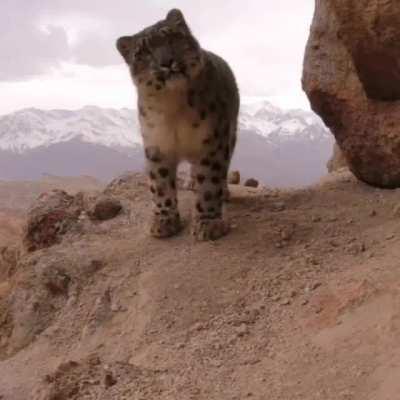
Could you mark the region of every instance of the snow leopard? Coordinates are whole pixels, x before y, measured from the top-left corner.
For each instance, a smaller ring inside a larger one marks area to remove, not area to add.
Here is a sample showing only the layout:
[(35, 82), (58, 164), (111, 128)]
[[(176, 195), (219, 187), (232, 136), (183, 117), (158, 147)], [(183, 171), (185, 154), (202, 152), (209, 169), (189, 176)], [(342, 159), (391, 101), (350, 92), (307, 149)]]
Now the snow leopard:
[(192, 232), (195, 238), (201, 241), (216, 240), (230, 232), (230, 225), (223, 212), (225, 194), (227, 190), (227, 176), (230, 163), (236, 144), (240, 96), (235, 76), (227, 62), (219, 56), (202, 48), (189, 27), (182, 12), (176, 8), (167, 13), (166, 18), (133, 35), (120, 37), (116, 43), (116, 47), (128, 66), (132, 80), (137, 91), (137, 106), (153, 205), (153, 212), (150, 227), (151, 235), (158, 238), (166, 238), (176, 234), (183, 228), (178, 207), (176, 176), (177, 166), (182, 161), (190, 162), (192, 168), (191, 175), (196, 181), (196, 201), (192, 226)]

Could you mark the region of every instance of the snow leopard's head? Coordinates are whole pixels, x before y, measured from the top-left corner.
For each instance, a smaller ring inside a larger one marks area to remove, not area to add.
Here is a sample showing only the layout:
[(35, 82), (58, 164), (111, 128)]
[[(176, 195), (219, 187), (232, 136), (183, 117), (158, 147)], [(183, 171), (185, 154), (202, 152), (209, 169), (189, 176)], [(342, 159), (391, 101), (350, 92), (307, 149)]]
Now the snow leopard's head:
[(198, 75), (202, 69), (204, 62), (201, 48), (191, 32), (181, 11), (174, 9), (169, 12), (164, 20), (160, 21), (136, 34), (119, 38), (116, 44), (118, 50), (130, 68), (131, 74), (135, 84), (154, 87), (158, 90), (180, 87)]

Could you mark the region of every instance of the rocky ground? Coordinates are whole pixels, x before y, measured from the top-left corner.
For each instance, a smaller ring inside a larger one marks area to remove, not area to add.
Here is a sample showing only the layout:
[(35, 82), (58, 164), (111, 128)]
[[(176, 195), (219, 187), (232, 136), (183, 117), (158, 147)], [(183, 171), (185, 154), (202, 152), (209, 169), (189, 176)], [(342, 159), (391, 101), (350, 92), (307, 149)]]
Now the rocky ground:
[(295, 191), (279, 191), (232, 186), (232, 199), (226, 209), (234, 227), (230, 235), (215, 243), (195, 243), (189, 234), (190, 212), (193, 202), (191, 191), (181, 191), (181, 204), (187, 227), (178, 237), (161, 241), (150, 238), (146, 230), (146, 221), (150, 211), (148, 190), (142, 176), (131, 175), (114, 181), (101, 196), (68, 196), (60, 192), (42, 197), (31, 213), (22, 252), (8, 246), (0, 256), (0, 400), (8, 400), (143, 399), (254, 400), (384, 400), (397, 398), (400, 390), (400, 267), (400, 190), (386, 191), (367, 186), (355, 180), (350, 173), (343, 171), (331, 175), (316, 187)]

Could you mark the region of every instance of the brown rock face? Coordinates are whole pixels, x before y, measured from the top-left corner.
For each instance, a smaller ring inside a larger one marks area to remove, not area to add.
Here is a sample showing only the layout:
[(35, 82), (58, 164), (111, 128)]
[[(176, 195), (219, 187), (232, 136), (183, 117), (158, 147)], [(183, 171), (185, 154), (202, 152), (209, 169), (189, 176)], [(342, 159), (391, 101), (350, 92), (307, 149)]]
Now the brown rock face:
[(400, 126), (398, 122), (400, 115), (400, 31), (400, 3), (396, 0), (316, 0), (316, 9), (305, 56), (303, 76), (303, 87), (309, 97), (313, 110), (319, 114), (332, 131), (353, 173), (360, 179), (374, 186), (391, 188), (400, 187)]
[(342, 152), (337, 144), (335, 144), (334, 147), (333, 154), (331, 158), (328, 162), (327, 164), (327, 168), (329, 173), (332, 173), (348, 166), (347, 162)]
[(81, 212), (81, 207), (75, 203), (74, 197), (69, 195), (65, 192), (60, 190), (55, 190), (51, 192), (42, 194), (34, 205), (29, 211), (24, 233), (24, 244), (26, 249), (31, 252), (48, 247), (60, 242), (63, 235), (68, 231), (71, 226), (76, 223)]

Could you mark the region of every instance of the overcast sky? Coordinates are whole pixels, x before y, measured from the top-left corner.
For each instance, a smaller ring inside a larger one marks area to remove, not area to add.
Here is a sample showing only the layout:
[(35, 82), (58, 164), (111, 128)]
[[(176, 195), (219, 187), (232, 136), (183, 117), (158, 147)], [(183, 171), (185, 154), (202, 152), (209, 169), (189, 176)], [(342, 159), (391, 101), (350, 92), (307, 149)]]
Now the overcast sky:
[(164, 17), (170, 8), (178, 7), (183, 11), (188, 22), (203, 48), (214, 51), (225, 58), (235, 71), (243, 98), (266, 98), (278, 106), (308, 108), (308, 102), (301, 89), (300, 81), (303, 56), (314, 6), (313, 0), (161, 0), (0, 0), (0, 114), (26, 107), (75, 109), (88, 104), (111, 107), (135, 107), (135, 94), (127, 70), (114, 46), (115, 41), (120, 35), (132, 34)]

